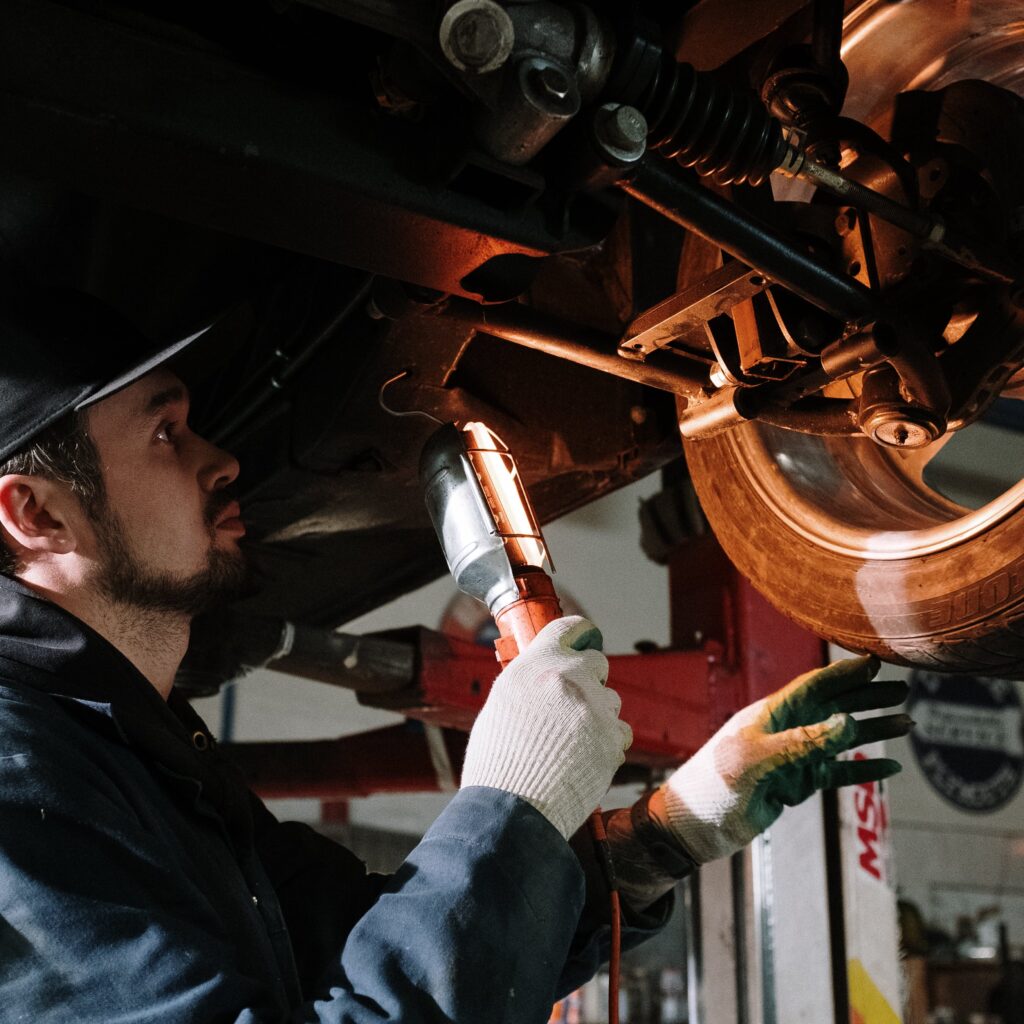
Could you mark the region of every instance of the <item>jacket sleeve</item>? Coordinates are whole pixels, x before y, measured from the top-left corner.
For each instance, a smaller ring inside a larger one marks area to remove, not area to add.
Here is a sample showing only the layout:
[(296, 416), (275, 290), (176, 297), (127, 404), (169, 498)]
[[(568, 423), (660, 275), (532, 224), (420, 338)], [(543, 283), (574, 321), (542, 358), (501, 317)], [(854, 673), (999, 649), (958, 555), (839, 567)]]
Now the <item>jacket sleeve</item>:
[[(346, 940), (348, 933), (390, 882), (388, 876), (365, 873), (364, 865), (348, 850), (304, 824), (278, 821), (256, 797), (252, 796), (258, 853), (280, 902), (289, 929), (303, 992), (309, 992)], [(611, 933), (609, 888), (603, 864), (597, 854), (587, 825), (572, 838), (570, 846), (583, 872), (585, 898), (570, 947), (555, 988), (558, 999), (589, 980), (608, 959)], [(648, 907), (635, 908), (623, 902), (623, 949), (632, 949), (660, 932), (674, 909), (671, 892)], [(520, 812), (528, 816), (533, 809), (525, 806)]]
[(356, 923), (374, 904), (390, 881), (388, 875), (367, 872), (365, 864), (351, 851), (304, 823), (292, 821), (279, 822), (256, 795), (250, 792), (257, 857), (277, 898), (288, 932), (300, 987), (303, 993), (311, 993), (333, 963)]
[(6, 744), (0, 764), (0, 1021), (42, 1020), (80, 1024), (163, 1022), (378, 1024), (383, 1021), (527, 1024), (546, 1021), (584, 899), (580, 866), (555, 829), (527, 803), (493, 789), (467, 789), (458, 794), (398, 872), (385, 882), (302, 1004), (285, 1008), (262, 973), (241, 967), (230, 933), (201, 892), (176, 868), (165, 846), (120, 796), (117, 782), (85, 753), (61, 749), (58, 770), (30, 747), (23, 753)]
[[(584, 873), (585, 885), (584, 905), (559, 983), (559, 997), (575, 990), (595, 975), (600, 966), (608, 962), (611, 943), (611, 917), (610, 890), (604, 859), (597, 850), (588, 825), (584, 825), (570, 840), (571, 847)], [(621, 939), (623, 952), (632, 949), (660, 933), (671, 917), (675, 904), (674, 891), (669, 891), (649, 905), (641, 907), (632, 905), (624, 896), (621, 901), (622, 921)], [(616, 869), (613, 852), (612, 871)]]
[(528, 803), (498, 790), (476, 787), (460, 791), (394, 875), (364, 875), (362, 865), (350, 852), (304, 825), (277, 821), (254, 797), (258, 852), (280, 902), (291, 935), (303, 990), (315, 1001), (322, 999), (325, 987), (334, 992), (339, 957), (345, 976), (365, 986), (371, 977), (379, 980), (374, 999), (381, 1015), (368, 1020), (403, 1020), (416, 1003), (420, 1013), (409, 1020), (435, 1020), (430, 1011), (436, 1002), (444, 1020), (546, 1021), (552, 1002), (568, 989), (562, 979), (584, 900), (584, 882), (579, 863), (553, 827)]

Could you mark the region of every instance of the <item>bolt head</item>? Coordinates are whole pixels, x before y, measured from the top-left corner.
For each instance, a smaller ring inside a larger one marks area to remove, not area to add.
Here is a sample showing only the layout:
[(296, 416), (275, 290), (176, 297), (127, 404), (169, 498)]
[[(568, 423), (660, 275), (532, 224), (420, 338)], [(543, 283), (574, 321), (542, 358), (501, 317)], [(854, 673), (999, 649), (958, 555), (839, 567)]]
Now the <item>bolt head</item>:
[(728, 379), (724, 371), (717, 362), (711, 369), (709, 375), (709, 380), (712, 386), (717, 389), (723, 387), (728, 383)]
[(853, 208), (848, 207), (840, 210), (835, 219), (835, 230), (840, 237), (848, 236), (855, 228), (857, 224), (857, 211)]
[(581, 100), (574, 75), (571, 71), (551, 62), (548, 58), (530, 57), (519, 62), (517, 70), (519, 90), (524, 101), (545, 119), (549, 119), (553, 122), (563, 121), (574, 116), (579, 112)]
[(645, 118), (636, 108), (626, 105), (620, 105), (608, 120), (607, 129), (610, 139), (625, 149), (647, 140), (647, 124)]
[(648, 129), (647, 121), (641, 112), (632, 106), (621, 104), (605, 104), (595, 114), (594, 129), (598, 142), (608, 155), (618, 160), (629, 162), (637, 160), (645, 154)]
[(532, 83), (539, 92), (555, 100), (564, 100), (568, 95), (572, 86), (571, 81), (563, 71), (552, 65), (534, 68), (531, 73)]
[(944, 433), (945, 426), (923, 415), (905, 415), (894, 409), (888, 410), (879, 410), (863, 424), (863, 428), (879, 445), (900, 449), (915, 449), (924, 447), (936, 440)]
[(923, 446), (931, 442), (930, 433), (920, 425), (911, 422), (895, 421), (880, 426), (875, 433), (875, 438), (888, 446), (903, 448), (915, 448)]
[(514, 27), (507, 12), (492, 0), (461, 0), (449, 9), (442, 20), (439, 32), (440, 45), (446, 57), (452, 65), (461, 70), (479, 74), (495, 70), (503, 65), (511, 53), (514, 42)]

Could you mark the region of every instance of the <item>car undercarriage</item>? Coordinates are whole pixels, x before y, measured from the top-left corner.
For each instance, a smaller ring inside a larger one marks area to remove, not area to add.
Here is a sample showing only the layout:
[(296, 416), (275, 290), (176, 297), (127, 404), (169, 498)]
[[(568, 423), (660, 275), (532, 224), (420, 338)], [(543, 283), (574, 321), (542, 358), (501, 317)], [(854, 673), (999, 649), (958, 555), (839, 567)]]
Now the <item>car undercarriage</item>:
[(823, 636), (897, 662), (1012, 676), (1024, 674), (1024, 495), (1019, 487), (974, 510), (931, 487), (926, 466), (946, 442), (1024, 395), (1024, 177), (1024, 87), (1013, 56), (1019, 5), (991, 3), (698, 0), (692, 4), (365, 0), (183, 4), (6, 0), (0, 7), (0, 242), (3, 258), (39, 280), (82, 288), (111, 303), (158, 341), (208, 328), (192, 381), (194, 426), (241, 457), (243, 505), (263, 588), (196, 643), (232, 642), (234, 662), (253, 664), (257, 620), (281, 618), (331, 629), (445, 571), (419, 491), (418, 454), (439, 421), (485, 421), (514, 451), (540, 520), (548, 521), (679, 459), (682, 442), (694, 487), (728, 555), (776, 605)]

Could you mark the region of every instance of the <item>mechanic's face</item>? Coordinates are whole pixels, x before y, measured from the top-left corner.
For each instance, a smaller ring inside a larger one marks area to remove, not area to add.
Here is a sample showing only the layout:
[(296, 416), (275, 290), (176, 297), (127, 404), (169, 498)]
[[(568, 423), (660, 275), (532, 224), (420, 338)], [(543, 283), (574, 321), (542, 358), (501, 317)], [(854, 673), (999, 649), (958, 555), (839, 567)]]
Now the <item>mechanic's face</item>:
[(191, 431), (187, 423), (188, 395), (180, 380), (167, 370), (157, 370), (89, 409), (88, 431), (99, 452), (107, 498), (91, 517), (100, 567), (92, 581), (112, 601), (136, 607), (194, 615), (243, 590), (248, 572), (237, 542), (244, 533), (238, 505), (228, 489), (239, 473), (236, 460)]

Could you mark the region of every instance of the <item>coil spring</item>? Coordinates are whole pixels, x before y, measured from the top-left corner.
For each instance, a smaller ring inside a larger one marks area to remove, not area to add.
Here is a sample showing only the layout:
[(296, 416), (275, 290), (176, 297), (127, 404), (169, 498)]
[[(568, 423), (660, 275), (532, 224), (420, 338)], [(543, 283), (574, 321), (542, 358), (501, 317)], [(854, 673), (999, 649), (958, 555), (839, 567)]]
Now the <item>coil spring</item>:
[(647, 119), (649, 128), (648, 148), (721, 184), (760, 184), (783, 162), (786, 146), (780, 124), (766, 109), (752, 92), (741, 91), (686, 63), (678, 63), (668, 54), (662, 54), (653, 75), (635, 103)]

